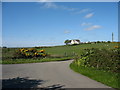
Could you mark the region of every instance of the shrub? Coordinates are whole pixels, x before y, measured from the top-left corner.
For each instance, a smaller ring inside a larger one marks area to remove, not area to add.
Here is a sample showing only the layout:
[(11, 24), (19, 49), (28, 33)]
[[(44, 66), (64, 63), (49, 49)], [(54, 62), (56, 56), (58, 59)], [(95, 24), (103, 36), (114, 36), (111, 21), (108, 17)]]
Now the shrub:
[(37, 49), (33, 48), (27, 49), (23, 48), (18, 50), (14, 53), (14, 58), (28, 58), (39, 57), (43, 57), (47, 56), (47, 55), (44, 50), (40, 50), (38, 51)]
[(3, 48), (8, 48), (5, 46), (3, 46)]
[(111, 43), (111, 41), (106, 41), (109, 43)]
[(120, 67), (120, 63), (119, 59), (120, 55), (120, 49), (114, 49), (110, 50), (93, 48), (91, 49), (85, 49), (84, 53), (81, 55), (81, 59), (80, 57), (79, 59), (74, 61), (74, 63), (77, 63), (75, 64), (87, 67), (91, 67), (103, 70), (105, 70), (113, 72), (119, 72)]
[(99, 41), (97, 41), (97, 43), (102, 43)]
[(119, 46), (114, 46), (114, 48), (119, 48)]

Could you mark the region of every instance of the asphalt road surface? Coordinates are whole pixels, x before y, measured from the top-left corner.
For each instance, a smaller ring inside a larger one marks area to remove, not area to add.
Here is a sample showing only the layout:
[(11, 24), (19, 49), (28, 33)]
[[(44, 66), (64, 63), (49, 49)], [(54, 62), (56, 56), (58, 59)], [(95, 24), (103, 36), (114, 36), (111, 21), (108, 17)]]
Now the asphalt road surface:
[(18, 64), (2, 65), (3, 75), (2, 78), (3, 83), (3, 87), (8, 88), (34, 88), (39, 87), (44, 88), (48, 87), (46, 88), (109, 88), (109, 89), (111, 88), (107, 86), (91, 79), (87, 77), (73, 71), (69, 68), (69, 64), (73, 61), (71, 60), (68, 61), (50, 62), (37, 63), (27, 64)]

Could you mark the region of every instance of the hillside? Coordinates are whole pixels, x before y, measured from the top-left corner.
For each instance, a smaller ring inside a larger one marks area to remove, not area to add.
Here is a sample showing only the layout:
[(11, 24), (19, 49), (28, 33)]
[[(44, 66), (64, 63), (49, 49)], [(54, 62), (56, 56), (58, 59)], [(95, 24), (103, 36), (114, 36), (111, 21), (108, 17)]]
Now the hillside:
[(84, 49), (93, 48), (101, 48), (102, 49), (103, 48), (108, 49), (112, 49), (116, 47), (114, 46), (118, 46), (118, 43), (98, 43), (96, 44), (84, 44), (76, 45), (68, 46), (70, 45), (66, 46), (67, 45), (63, 46), (58, 46), (47, 48), (41, 48), (43, 49), (48, 53), (54, 55), (58, 55), (63, 56), (67, 55), (68, 56), (73, 56), (75, 54), (79, 54), (80, 55)]

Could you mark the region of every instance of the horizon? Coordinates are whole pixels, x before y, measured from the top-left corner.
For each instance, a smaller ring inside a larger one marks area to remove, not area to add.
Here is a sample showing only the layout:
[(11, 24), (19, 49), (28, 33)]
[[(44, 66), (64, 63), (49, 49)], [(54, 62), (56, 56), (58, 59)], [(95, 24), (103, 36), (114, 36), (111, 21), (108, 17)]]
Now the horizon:
[(82, 42), (95, 41), (112, 41), (112, 31), (114, 34), (114, 41), (118, 41), (118, 2), (4, 2), (2, 3), (3, 27), (3, 45), (1, 46), (12, 47), (25, 47), (46, 46), (53, 46), (64, 45), (64, 41), (68, 39), (78, 39)]
[[(48, 46), (50, 45), (46, 46), (42, 45), (44, 46), (36, 46), (26, 47), (28, 46), (20, 47), (15, 47), (9, 46), (11, 47), (4, 46), (0, 46), (0, 48), (6, 47), (7, 48), (27, 48), (40, 47), (51, 47), (62, 46), (66, 46), (65, 42), (63, 45), (58, 45)], [(90, 43), (88, 42), (93, 43), (98, 41), (91, 41), (93, 42), (90, 41), (86, 42), (79, 42), (81, 43), (77, 45), (83, 44), (87, 44)], [(107, 43), (109, 41), (102, 41), (104, 42), (100, 41), (102, 43)], [(116, 43), (120, 41), (113, 41), (113, 42), (117, 42)], [(110, 41), (111, 42), (112, 44), (112, 41)], [(98, 44), (99, 44), (100, 43), (98, 43)], [(68, 44), (68, 46), (69, 46), (69, 45)]]

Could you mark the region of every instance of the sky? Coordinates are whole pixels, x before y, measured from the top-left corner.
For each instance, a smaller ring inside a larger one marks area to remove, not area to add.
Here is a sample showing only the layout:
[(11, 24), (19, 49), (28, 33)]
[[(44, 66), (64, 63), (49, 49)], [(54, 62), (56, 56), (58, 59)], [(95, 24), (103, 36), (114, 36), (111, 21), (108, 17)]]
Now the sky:
[(118, 3), (116, 2), (3, 2), (2, 5), (2, 44), (3, 46), (12, 47), (24, 47), (43, 46), (47, 46), (64, 45), (64, 41), (67, 39), (78, 39), (82, 42), (95, 41), (111, 41), (112, 39), (112, 31), (114, 34), (114, 41), (118, 41)]

